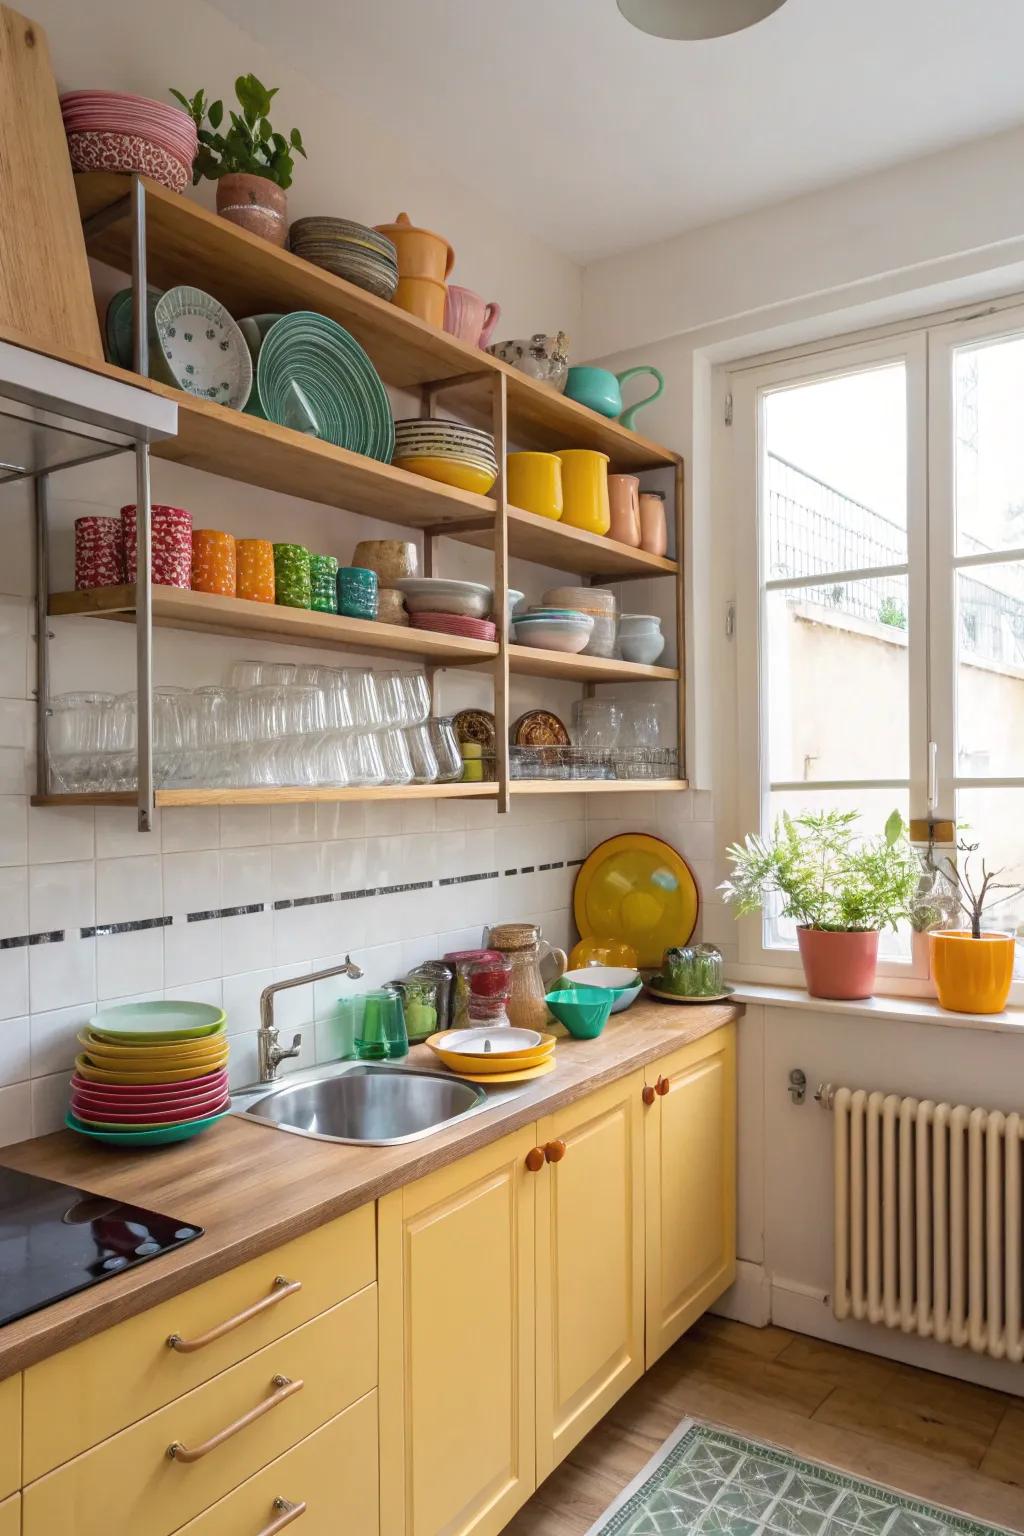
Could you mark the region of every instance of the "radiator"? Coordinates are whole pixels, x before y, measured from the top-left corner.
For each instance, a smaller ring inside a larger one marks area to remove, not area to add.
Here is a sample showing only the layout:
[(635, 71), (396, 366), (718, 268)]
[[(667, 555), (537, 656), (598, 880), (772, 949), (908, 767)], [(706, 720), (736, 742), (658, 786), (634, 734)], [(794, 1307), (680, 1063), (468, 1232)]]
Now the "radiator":
[(1021, 1115), (846, 1088), (826, 1088), (819, 1096), (834, 1111), (835, 1197), (833, 1312), (837, 1318), (864, 1320), (1017, 1363), (1023, 1360), (1021, 1247)]

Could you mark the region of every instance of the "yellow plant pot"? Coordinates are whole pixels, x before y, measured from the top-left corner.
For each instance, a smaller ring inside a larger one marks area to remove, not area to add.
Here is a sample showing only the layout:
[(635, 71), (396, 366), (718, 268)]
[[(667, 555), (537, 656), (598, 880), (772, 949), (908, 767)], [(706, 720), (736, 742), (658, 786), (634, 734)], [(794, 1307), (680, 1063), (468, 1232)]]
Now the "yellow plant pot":
[(940, 1005), (950, 1011), (985, 1014), (1001, 1012), (1005, 1007), (1012, 979), (1015, 949), (1014, 937), (1009, 934), (986, 932), (977, 940), (968, 931), (950, 930), (929, 933), (931, 971)]
[(507, 490), (509, 503), (516, 507), (553, 520), (561, 519), (563, 511), (562, 468), (561, 460), (556, 454), (541, 452), (515, 452), (507, 455)]

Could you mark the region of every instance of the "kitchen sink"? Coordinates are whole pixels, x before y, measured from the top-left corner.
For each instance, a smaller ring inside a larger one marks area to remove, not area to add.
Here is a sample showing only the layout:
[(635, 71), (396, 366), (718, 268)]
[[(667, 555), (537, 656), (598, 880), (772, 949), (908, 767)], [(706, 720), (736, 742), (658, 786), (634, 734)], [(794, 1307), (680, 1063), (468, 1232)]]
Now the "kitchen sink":
[(421, 1139), (489, 1106), (495, 1097), (508, 1098), (509, 1090), (492, 1091), (490, 1099), (482, 1087), (449, 1074), (382, 1063), (352, 1062), (291, 1074), (276, 1083), (255, 1085), (233, 1096), (232, 1111), (253, 1121), (312, 1138), (357, 1145), (390, 1146)]

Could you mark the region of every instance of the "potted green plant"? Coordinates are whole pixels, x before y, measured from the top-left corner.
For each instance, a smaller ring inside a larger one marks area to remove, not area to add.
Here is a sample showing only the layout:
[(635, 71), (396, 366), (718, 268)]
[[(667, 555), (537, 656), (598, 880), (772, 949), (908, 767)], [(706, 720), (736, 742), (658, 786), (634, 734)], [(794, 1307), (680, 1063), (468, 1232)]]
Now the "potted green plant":
[(1005, 1007), (1013, 975), (1016, 935), (1012, 932), (987, 930), (982, 927), (986, 913), (1024, 893), (1024, 886), (999, 880), (1003, 870), (989, 871), (983, 857), (980, 861), (980, 878), (972, 872), (971, 861), (980, 846), (960, 838), (956, 848), (962, 859), (946, 861), (946, 884), (952, 890), (953, 908), (963, 916), (969, 928), (932, 928), (928, 934), (932, 975), (940, 1005), (950, 1011), (985, 1014), (1000, 1012)]
[(235, 91), (241, 111), (228, 108), (229, 126), (223, 134), (224, 105), (220, 99), (210, 102), (202, 89), (190, 98), (173, 88), (170, 92), (190, 115), (197, 126), (199, 145), (193, 165), (193, 185), (206, 178), (217, 182), (217, 211), (223, 217), (279, 246), (286, 245), (288, 229), (286, 189), (291, 186), (295, 153), (307, 158), (300, 131), (293, 127), (287, 136), (274, 130), (269, 119), (270, 105), (279, 88), (266, 88), (252, 73), (236, 78)]
[(873, 994), (880, 931), (911, 915), (921, 876), (920, 863), (908, 840), (902, 816), (893, 810), (880, 837), (862, 838), (857, 833), (858, 813), (835, 810), (779, 818), (768, 837), (753, 835), (726, 850), (733, 865), (732, 876), (720, 886), (724, 900), (734, 905), (738, 915), (749, 915), (778, 898), (781, 915), (796, 922), (800, 955), (810, 995), (833, 999), (861, 999)]

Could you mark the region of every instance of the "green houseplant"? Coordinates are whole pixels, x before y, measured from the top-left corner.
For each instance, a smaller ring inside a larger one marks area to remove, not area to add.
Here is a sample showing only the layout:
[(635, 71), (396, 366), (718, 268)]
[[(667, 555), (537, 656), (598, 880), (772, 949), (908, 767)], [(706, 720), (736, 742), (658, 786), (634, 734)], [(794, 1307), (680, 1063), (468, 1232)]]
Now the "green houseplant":
[(1015, 953), (1015, 935), (1011, 932), (987, 930), (982, 925), (987, 912), (1021, 894), (1023, 888), (1015, 882), (1000, 881), (1002, 870), (990, 871), (982, 857), (978, 874), (971, 864), (980, 846), (961, 837), (956, 844), (960, 860), (948, 859), (943, 875), (952, 895), (952, 906), (968, 925), (962, 928), (931, 928), (928, 934), (931, 972), (940, 1005), (950, 1011), (985, 1014), (1000, 1012), (1005, 1007), (1012, 979)]
[(217, 182), (217, 209), (221, 216), (277, 245), (286, 245), (288, 228), (286, 192), (292, 181), (295, 153), (307, 157), (300, 131), (293, 127), (287, 136), (273, 129), (269, 117), (270, 105), (279, 88), (267, 88), (252, 73), (236, 78), (235, 91), (240, 111), (228, 108), (229, 127), (222, 133), (225, 109), (222, 100), (209, 101), (202, 88), (190, 98), (173, 88), (170, 92), (189, 114), (197, 126), (199, 145), (193, 165), (193, 185), (205, 178)]
[(768, 837), (753, 835), (726, 850), (734, 872), (720, 887), (724, 900), (734, 905), (738, 915), (749, 915), (778, 899), (782, 916), (796, 922), (799, 949), (810, 995), (842, 999), (865, 998), (873, 993), (880, 931), (911, 915), (920, 880), (920, 864), (908, 840), (901, 813), (893, 810), (880, 837), (862, 838), (857, 834), (858, 813), (833, 810), (779, 818)]

